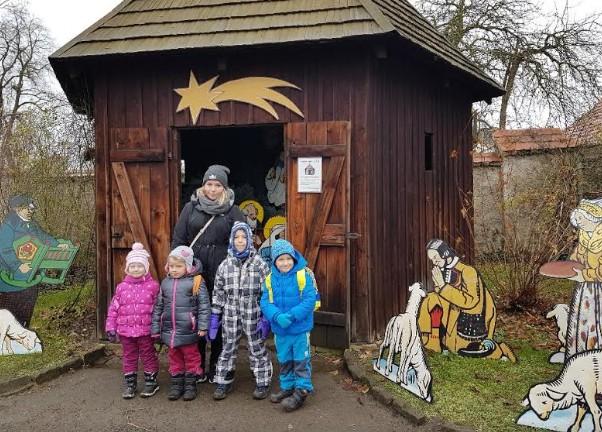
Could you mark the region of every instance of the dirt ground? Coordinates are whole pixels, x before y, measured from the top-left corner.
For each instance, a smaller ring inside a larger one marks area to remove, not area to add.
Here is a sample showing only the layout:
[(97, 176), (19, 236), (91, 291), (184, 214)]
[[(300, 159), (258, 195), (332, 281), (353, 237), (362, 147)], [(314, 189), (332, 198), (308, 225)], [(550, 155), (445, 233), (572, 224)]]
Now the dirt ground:
[[(365, 393), (366, 388), (351, 381), (344, 370), (340, 358), (317, 353), (313, 362), (315, 392), (308, 399), (302, 409), (292, 413), (284, 413), (279, 406), (266, 400), (256, 402), (251, 396), (254, 386), (246, 357), (246, 350), (241, 350), (234, 391), (224, 401), (214, 401), (211, 396), (215, 387), (207, 383), (199, 385), (200, 396), (193, 402), (167, 401), (168, 377), (166, 372), (165, 355), (161, 355), (162, 365), (159, 381), (161, 389), (154, 397), (147, 399), (136, 398), (128, 401), (121, 399), (121, 363), (118, 352), (103, 364), (67, 374), (55, 380), (24, 393), (0, 399), (0, 430), (25, 432), (30, 431), (117, 431), (121, 432), (160, 431), (270, 431), (380, 431), (429, 431), (428, 426), (416, 428)], [(140, 387), (143, 380), (139, 377)]]

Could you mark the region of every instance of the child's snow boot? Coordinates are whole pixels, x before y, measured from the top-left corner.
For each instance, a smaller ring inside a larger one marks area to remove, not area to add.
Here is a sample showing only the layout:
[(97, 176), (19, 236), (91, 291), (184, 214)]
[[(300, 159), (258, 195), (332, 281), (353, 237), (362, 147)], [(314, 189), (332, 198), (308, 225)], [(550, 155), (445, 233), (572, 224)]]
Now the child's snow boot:
[(184, 401), (191, 401), (195, 399), (197, 395), (197, 385), (196, 383), (197, 379), (197, 375), (193, 373), (186, 373), (185, 378), (185, 382), (183, 398)]
[(144, 398), (153, 396), (159, 389), (159, 386), (157, 382), (157, 372), (152, 373), (144, 372), (145, 380), (145, 385), (143, 390), (140, 396)]
[(174, 401), (180, 398), (184, 391), (184, 374), (176, 374), (171, 377), (171, 386), (168, 395), (168, 399)]
[(137, 375), (134, 371), (134, 373), (129, 373), (124, 375), (124, 389), (122, 395), (123, 399), (130, 399), (135, 397), (137, 388)]
[(292, 395), (284, 399), (281, 403), (285, 411), (290, 412), (300, 408), (303, 404), (308, 394), (308, 390), (299, 389), (295, 389)]
[(286, 398), (291, 396), (293, 394), (294, 390), (295, 389), (282, 389), (277, 393), (272, 393), (270, 397), (271, 402), (274, 403), (279, 403)]
[(226, 398), (228, 393), (230, 393), (232, 389), (232, 384), (217, 384), (216, 388), (213, 395), (213, 399), (216, 400), (222, 400)]
[(262, 400), (266, 398), (269, 394), (269, 386), (265, 386), (257, 385), (253, 393), (253, 398), (257, 400)]

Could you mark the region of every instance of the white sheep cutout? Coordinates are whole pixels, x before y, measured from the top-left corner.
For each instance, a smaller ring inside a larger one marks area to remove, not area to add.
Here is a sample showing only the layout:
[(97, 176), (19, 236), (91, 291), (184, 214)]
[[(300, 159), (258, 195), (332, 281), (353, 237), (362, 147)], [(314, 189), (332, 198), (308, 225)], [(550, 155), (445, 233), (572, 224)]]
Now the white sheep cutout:
[(602, 394), (602, 350), (592, 350), (576, 354), (568, 359), (563, 369), (555, 380), (533, 386), (523, 402), (523, 406), (529, 406), (541, 420), (548, 421), (553, 411), (566, 409), (577, 404), (577, 412), (573, 424), (567, 429), (571, 432), (578, 432), (581, 428), (586, 412), (591, 412), (594, 432), (602, 432), (602, 411), (598, 405), (596, 399), (596, 394)]
[(33, 352), (36, 345), (40, 345), (41, 343), (36, 333), (23, 327), (9, 310), (4, 309), (0, 309), (0, 355), (10, 355), (14, 354), (12, 347), (12, 341), (19, 343), (26, 351)]
[(546, 318), (549, 319), (555, 318), (558, 329), (557, 335), (561, 345), (560, 351), (565, 351), (566, 339), (567, 328), (568, 324), (569, 306), (566, 304), (557, 304), (551, 311), (547, 313)]
[[(416, 375), (416, 383), (420, 397), (430, 402), (432, 399), (430, 394), (432, 377), (426, 363), (419, 331), (417, 324), (417, 317), (421, 301), (426, 295), (420, 283), (415, 283), (409, 287), (410, 296), (405, 312), (391, 318), (386, 328), (384, 339), (380, 347), (374, 369), (393, 381), (401, 384), (408, 389), (408, 372), (413, 368)], [(396, 353), (400, 353), (400, 360), (395, 379), (389, 377), (393, 369), (393, 363)], [(388, 352), (385, 370), (382, 370), (381, 361), (386, 347)]]
[(555, 319), (558, 330), (557, 334), (560, 345), (558, 352), (552, 353), (549, 358), (549, 363), (562, 364), (565, 362), (565, 355), (566, 337), (568, 322), (569, 306), (565, 304), (557, 304), (552, 310), (547, 313), (546, 318), (549, 319)]

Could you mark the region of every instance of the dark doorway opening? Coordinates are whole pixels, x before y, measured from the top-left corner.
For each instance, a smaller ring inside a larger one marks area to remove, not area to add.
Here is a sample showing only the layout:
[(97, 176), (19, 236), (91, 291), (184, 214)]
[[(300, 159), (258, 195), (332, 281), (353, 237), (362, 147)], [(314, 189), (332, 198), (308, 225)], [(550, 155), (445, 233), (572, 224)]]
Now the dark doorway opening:
[(262, 208), (263, 217), (259, 218), (254, 231), (257, 236), (256, 243), (257, 248), (266, 240), (264, 227), (273, 218), (270, 228), (277, 220), (277, 215), (284, 219), (286, 212), (286, 180), (284, 176), (284, 133), (283, 124), (261, 126), (204, 128), (184, 129), (180, 131), (181, 159), (181, 189), (180, 210), (202, 184), (203, 176), (209, 166), (215, 164), (225, 165), (230, 169), (229, 186), (235, 193), (235, 204), (239, 205), (250, 200), (258, 202)]

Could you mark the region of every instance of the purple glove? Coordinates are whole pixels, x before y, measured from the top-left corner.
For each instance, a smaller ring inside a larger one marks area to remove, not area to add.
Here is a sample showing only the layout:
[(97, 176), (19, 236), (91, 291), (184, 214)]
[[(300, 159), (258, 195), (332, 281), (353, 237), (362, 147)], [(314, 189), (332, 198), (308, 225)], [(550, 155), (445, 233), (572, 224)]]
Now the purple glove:
[(266, 340), (268, 338), (271, 328), (270, 322), (262, 316), (258, 321), (257, 326), (257, 330), (262, 340)]
[(210, 318), (210, 322), (208, 334), (209, 339), (213, 341), (214, 340), (216, 339), (221, 323), (221, 315), (219, 314), (214, 314), (212, 313)]
[(112, 343), (116, 342), (117, 338), (116, 332), (114, 331), (108, 331), (106, 332), (108, 340)]

